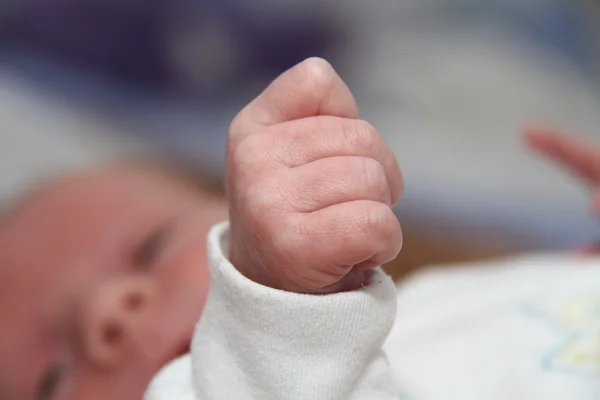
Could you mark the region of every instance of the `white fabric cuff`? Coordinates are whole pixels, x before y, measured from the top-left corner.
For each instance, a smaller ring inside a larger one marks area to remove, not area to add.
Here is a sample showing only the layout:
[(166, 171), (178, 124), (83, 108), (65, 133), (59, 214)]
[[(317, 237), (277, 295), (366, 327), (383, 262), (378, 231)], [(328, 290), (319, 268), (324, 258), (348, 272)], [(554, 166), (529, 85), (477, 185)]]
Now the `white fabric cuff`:
[(208, 245), (211, 270), (211, 287), (207, 303), (193, 340), (192, 351), (197, 398), (202, 399), (240, 398), (240, 389), (244, 392), (243, 398), (268, 399), (349, 399), (375, 359), (382, 356), (381, 348), (393, 324), (396, 311), (396, 289), (391, 279), (380, 269), (375, 269), (368, 285), (357, 291), (326, 295), (310, 295), (287, 292), (263, 286), (244, 277), (228, 260), (228, 222), (214, 227), (209, 236)]

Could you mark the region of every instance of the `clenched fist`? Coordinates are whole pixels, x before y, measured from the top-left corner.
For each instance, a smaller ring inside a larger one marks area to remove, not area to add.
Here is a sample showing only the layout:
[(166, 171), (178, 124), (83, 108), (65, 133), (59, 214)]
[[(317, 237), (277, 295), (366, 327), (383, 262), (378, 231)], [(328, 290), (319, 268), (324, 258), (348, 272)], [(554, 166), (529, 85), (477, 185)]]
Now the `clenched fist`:
[(371, 125), (358, 119), (358, 109), (351, 92), (329, 64), (321, 59), (308, 59), (281, 75), (261, 94), (237, 115), (230, 126), (227, 159), (227, 187), (230, 210), (230, 260), (242, 274), (258, 283), (279, 289), (304, 293), (329, 293), (355, 289), (366, 283), (369, 270), (395, 258), (401, 247), (401, 231), (398, 221), (391, 208), (400, 198), (403, 189), (401, 171), (391, 150)]

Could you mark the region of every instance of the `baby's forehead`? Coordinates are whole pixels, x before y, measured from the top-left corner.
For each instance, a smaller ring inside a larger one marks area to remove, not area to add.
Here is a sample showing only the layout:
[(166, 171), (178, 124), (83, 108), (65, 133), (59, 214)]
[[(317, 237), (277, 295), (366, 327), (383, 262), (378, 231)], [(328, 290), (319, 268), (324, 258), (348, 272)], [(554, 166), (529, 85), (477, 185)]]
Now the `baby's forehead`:
[(59, 207), (69, 204), (76, 204), (79, 208), (95, 204), (102, 206), (107, 198), (124, 197), (135, 200), (146, 192), (159, 192), (176, 195), (182, 191), (193, 192), (195, 189), (191, 179), (183, 174), (174, 171), (156, 167), (124, 166), (108, 166), (104, 168), (74, 173), (37, 182), (24, 191), (5, 208), (4, 216), (7, 217), (21, 213), (25, 210), (42, 207)]
[[(17, 202), (0, 220), (0, 264), (8, 258), (23, 261), (34, 248), (43, 253), (58, 254), (62, 251), (72, 253), (75, 246), (86, 246), (91, 251), (96, 251), (108, 241), (115, 241), (117, 237), (129, 235), (134, 241), (136, 236), (143, 235), (160, 224), (177, 219), (179, 215), (197, 212), (210, 213), (210, 207), (204, 212), (203, 204), (221, 204), (219, 196), (210, 194), (200, 189), (192, 179), (161, 170), (134, 168), (108, 168), (68, 176), (46, 182), (32, 189)], [(23, 255), (14, 249), (22, 249)]]
[(106, 169), (69, 176), (49, 181), (32, 189), (20, 198), (0, 219), (0, 259), (8, 247), (14, 246), (10, 243), (27, 241), (34, 245), (40, 246), (39, 241), (55, 242), (62, 238), (63, 241), (76, 240), (80, 237), (100, 238), (103, 233), (107, 235), (109, 230), (117, 230), (126, 225), (150, 224), (152, 219), (176, 210), (183, 203), (190, 204), (196, 200), (194, 192), (169, 176), (145, 170), (122, 170)]
[(152, 172), (108, 169), (69, 176), (49, 181), (29, 191), (0, 220), (0, 263), (5, 267), (27, 269), (26, 266), (40, 263), (41, 259), (48, 258), (43, 264), (50, 264), (50, 259), (61, 262), (81, 254), (102, 253), (111, 246), (116, 247), (120, 237), (142, 235), (160, 221), (178, 213), (182, 206), (194, 206), (195, 197), (169, 178)]

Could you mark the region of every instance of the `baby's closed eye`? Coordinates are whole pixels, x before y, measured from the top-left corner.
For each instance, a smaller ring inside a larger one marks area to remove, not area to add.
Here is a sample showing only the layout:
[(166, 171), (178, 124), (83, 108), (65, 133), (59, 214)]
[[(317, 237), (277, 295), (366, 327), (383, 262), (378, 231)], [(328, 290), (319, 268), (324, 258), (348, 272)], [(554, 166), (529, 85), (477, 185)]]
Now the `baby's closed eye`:
[(152, 267), (159, 258), (167, 243), (171, 230), (171, 226), (163, 226), (152, 231), (142, 242), (133, 253), (133, 264), (136, 268), (145, 269)]

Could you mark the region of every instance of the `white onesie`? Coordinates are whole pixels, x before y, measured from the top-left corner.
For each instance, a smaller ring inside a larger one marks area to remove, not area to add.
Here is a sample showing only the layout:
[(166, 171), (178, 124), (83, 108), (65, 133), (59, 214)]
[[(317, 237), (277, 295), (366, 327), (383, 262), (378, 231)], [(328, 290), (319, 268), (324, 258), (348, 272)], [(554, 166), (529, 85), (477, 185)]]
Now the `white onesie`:
[(228, 224), (213, 227), (208, 240), (212, 285), (206, 307), (194, 335), (191, 354), (176, 360), (161, 371), (150, 385), (144, 400), (258, 399), (263, 400), (311, 399), (506, 400), (558, 399), (579, 400), (600, 398), (600, 260), (557, 255), (504, 260), (488, 264), (429, 270), (406, 282), (398, 290), (384, 273), (378, 269), (364, 288), (353, 292), (319, 296), (290, 293), (261, 286), (242, 276), (228, 261)]

